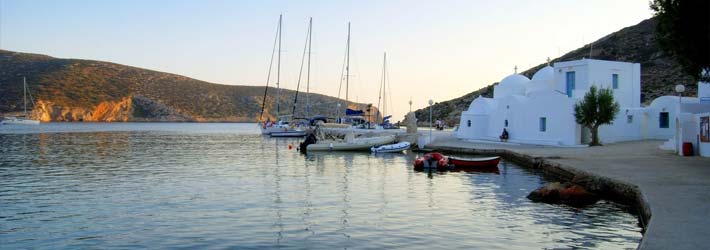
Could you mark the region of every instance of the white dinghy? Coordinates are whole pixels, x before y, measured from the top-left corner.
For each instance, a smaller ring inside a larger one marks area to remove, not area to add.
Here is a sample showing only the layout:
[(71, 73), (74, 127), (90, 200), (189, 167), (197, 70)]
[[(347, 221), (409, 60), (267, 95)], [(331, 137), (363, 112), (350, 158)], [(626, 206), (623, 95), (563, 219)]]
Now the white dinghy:
[(372, 147), (371, 150), (372, 153), (384, 153), (401, 152), (410, 148), (411, 144), (412, 143), (406, 142), (401, 142), (394, 144), (390, 144), (377, 147)]

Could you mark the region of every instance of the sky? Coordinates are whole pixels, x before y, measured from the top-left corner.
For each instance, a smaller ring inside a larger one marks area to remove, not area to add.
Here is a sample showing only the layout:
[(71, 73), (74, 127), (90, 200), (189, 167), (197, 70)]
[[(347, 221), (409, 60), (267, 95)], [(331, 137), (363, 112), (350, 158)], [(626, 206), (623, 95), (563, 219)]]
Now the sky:
[(497, 81), (512, 73), (516, 65), (521, 71), (545, 62), (546, 58), (555, 58), (622, 28), (634, 25), (652, 16), (647, 0), (539, 0), (535, 1), (489, 0), (397, 1), (393, 0), (319, 1), (224, 1), (150, 0), (0, 0), (0, 49), (49, 55), (55, 57), (100, 60), (177, 74), (219, 84), (264, 86), (279, 15), (284, 14), (281, 87), (295, 89), (305, 41), (309, 16), (314, 18), (310, 91), (337, 97), (347, 37), (347, 23), (351, 22), (350, 100), (377, 104), (382, 69), (383, 52), (387, 52), (390, 106), (386, 111), (399, 120), (409, 111), (410, 97), (413, 110), (427, 106), (428, 99), (438, 102), (456, 98)]

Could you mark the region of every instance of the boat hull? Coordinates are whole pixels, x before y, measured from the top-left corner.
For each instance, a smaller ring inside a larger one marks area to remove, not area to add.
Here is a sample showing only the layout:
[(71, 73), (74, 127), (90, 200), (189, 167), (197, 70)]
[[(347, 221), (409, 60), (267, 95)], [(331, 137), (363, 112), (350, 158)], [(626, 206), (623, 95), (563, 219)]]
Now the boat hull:
[(7, 120), (3, 120), (1, 123), (5, 125), (39, 125), (41, 121), (37, 120), (21, 119), (9, 119)]
[(299, 130), (296, 130), (292, 131), (285, 131), (271, 132), (270, 135), (272, 137), (302, 137), (306, 136), (306, 132), (304, 131)]
[(408, 149), (412, 145), (408, 142), (402, 142), (395, 144), (385, 145), (378, 147), (372, 147), (371, 150), (372, 153), (392, 153), (401, 152)]
[(500, 161), (500, 157), (496, 156), (497, 157), (474, 158), (466, 159), (468, 158), (449, 157), (449, 164), (453, 165), (456, 168), (490, 168), (497, 167)]
[(324, 141), (313, 144), (311, 144), (306, 147), (307, 151), (369, 151), (373, 147), (392, 143), (395, 139), (395, 135), (389, 135), (387, 136), (376, 137), (366, 138), (359, 138), (355, 139), (351, 142), (342, 142)]
[(423, 156), (419, 157), (415, 160), (414, 167), (415, 170), (435, 169), (438, 171), (468, 171), (491, 172), (498, 172), (498, 165), (500, 161), (500, 157), (496, 156), (494, 157), (472, 158), (464, 158), (445, 156), (440, 153), (432, 152), (434, 153), (428, 153)]

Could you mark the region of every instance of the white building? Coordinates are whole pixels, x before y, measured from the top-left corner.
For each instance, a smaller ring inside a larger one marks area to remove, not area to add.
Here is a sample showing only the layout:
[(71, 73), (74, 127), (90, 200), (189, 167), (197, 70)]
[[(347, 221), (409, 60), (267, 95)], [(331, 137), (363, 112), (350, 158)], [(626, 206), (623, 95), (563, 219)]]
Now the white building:
[[(683, 97), (679, 101), (679, 97), (668, 97), (669, 101), (673, 103), (672, 108), (665, 109), (680, 115), (674, 117), (674, 124), (681, 124), (678, 127), (672, 126), (671, 138), (660, 147), (663, 149), (675, 150), (682, 155), (682, 144), (691, 142), (694, 154), (703, 156), (710, 157), (710, 83), (698, 82), (698, 98)], [(653, 103), (649, 108), (654, 108)], [(657, 106), (655, 111), (658, 111)], [(680, 101), (682, 104), (678, 105)]]
[(534, 74), (532, 79), (516, 74), (507, 77), (494, 87), (494, 98), (479, 97), (472, 102), (468, 110), (462, 113), (458, 134), (459, 138), (490, 140), (498, 140), (504, 127), (509, 133), (511, 142), (556, 145), (575, 145), (589, 143), (589, 132), (574, 121), (574, 104), (582, 99), (592, 85), (602, 88), (612, 88), (616, 99), (622, 108), (620, 114), (613, 124), (600, 127), (600, 141), (611, 142), (640, 139), (641, 119), (634, 118), (640, 114), (640, 64), (598, 60), (584, 59), (574, 61), (554, 63), (554, 67), (546, 66)]
[[(485, 140), (498, 140), (504, 128), (509, 132), (509, 142), (549, 145), (576, 145), (587, 144), (590, 140), (590, 133), (587, 129), (577, 124), (574, 117), (574, 105), (582, 99), (592, 85), (602, 88), (612, 88), (615, 99), (620, 105), (620, 111), (612, 124), (599, 127), (599, 136), (602, 143), (609, 143), (649, 138), (668, 139), (674, 136), (676, 132), (675, 119), (679, 113), (678, 96), (664, 96), (653, 101), (649, 107), (641, 107), (640, 64), (634, 63), (587, 59), (579, 60), (555, 63), (553, 67), (547, 66), (535, 73), (531, 79), (521, 75), (515, 74), (505, 77), (494, 88), (493, 98), (479, 97), (473, 100), (468, 109), (462, 113), (457, 136), (464, 139)], [(683, 98), (683, 112), (693, 111), (695, 113), (710, 112), (710, 108), (696, 105), (704, 97), (710, 103), (710, 86), (707, 93), (699, 98)]]

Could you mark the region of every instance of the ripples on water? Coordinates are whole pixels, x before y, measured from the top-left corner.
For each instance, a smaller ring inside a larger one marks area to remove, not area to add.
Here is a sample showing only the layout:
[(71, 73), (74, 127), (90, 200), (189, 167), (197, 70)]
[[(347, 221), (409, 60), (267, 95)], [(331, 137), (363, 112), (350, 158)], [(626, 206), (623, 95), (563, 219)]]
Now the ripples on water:
[(299, 141), (262, 137), (252, 124), (43, 124), (38, 127), (0, 126), (0, 248), (66, 249), (95, 248), (257, 249), (270, 248), (299, 249), (309, 248), (328, 249), (346, 248), (365, 249), (401, 248), (412, 249), (520, 249), (565, 248), (635, 249), (641, 237), (636, 218), (614, 203), (602, 202), (583, 210), (563, 206), (532, 203), (525, 198), (529, 192), (546, 182), (541, 176), (508, 162), (501, 162), (500, 173), (458, 173), (430, 174), (412, 171), (413, 154), (372, 155), (365, 153), (323, 153), (304, 156), (286, 147)]

